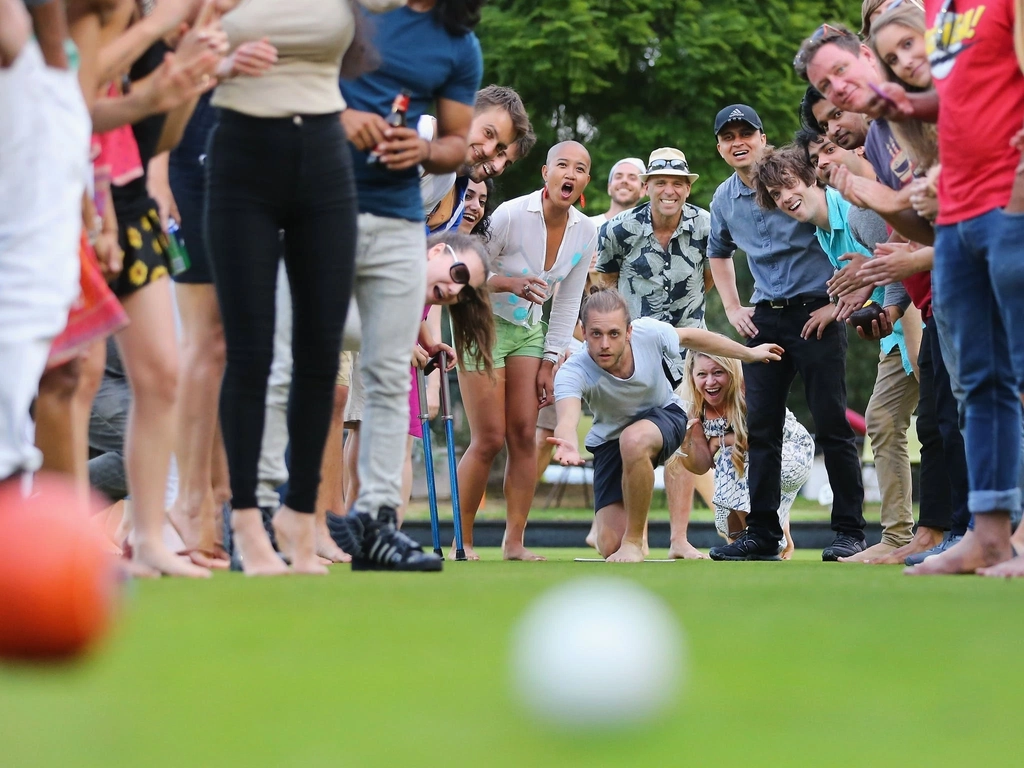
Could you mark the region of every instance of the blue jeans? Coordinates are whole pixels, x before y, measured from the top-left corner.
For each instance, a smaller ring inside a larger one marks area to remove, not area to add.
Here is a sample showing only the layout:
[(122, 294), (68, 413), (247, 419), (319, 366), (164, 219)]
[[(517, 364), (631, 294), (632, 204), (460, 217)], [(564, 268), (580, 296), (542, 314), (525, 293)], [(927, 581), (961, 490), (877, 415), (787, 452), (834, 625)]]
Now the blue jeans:
[(1021, 409), (1019, 381), (1024, 380), (1024, 354), (1014, 354), (1013, 346), (1024, 346), (1024, 217), (1009, 216), (998, 209), (966, 221), (937, 227), (933, 279), (933, 301), (950, 326), (957, 363), (956, 374), (964, 393), (966, 446), (970, 486), (969, 507), (974, 514), (1008, 511), (1016, 515), (1020, 508), (1019, 472), (1021, 448)]

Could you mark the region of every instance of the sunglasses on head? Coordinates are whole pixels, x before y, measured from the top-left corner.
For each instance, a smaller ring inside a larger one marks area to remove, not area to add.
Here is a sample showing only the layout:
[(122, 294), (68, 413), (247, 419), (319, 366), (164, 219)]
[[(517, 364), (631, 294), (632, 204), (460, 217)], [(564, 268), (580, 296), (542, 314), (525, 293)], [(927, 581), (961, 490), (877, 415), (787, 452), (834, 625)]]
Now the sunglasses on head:
[[(825, 22), (815, 30), (807, 42), (824, 44), (835, 40), (849, 37), (853, 37), (852, 33), (841, 30)], [(800, 67), (804, 62), (807, 54), (806, 48), (798, 52), (793, 62), (794, 67)], [(815, 46), (815, 52), (819, 46)]]
[(467, 264), (459, 259), (455, 251), (449, 244), (445, 243), (445, 248), (451, 256), (454, 263), (450, 268), (449, 272), (451, 280), (456, 283), (461, 285), (468, 286), (471, 279), (470, 270)]
[(687, 163), (680, 160), (674, 160), (658, 159), (648, 163), (648, 173), (658, 170), (669, 168), (673, 170), (681, 171), (685, 173), (689, 173)]

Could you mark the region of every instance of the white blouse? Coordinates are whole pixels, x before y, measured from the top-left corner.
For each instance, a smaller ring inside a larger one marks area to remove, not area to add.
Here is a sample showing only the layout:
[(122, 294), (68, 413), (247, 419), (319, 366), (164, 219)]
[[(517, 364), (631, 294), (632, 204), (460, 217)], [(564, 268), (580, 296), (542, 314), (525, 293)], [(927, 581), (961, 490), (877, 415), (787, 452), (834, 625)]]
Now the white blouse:
[[(542, 206), (542, 190), (505, 202), (496, 209), (491, 218), (492, 272), (507, 277), (533, 275), (542, 278), (553, 292), (557, 286), (544, 345), (546, 359), (554, 361), (569, 343), (577, 320), (587, 275), (596, 250), (597, 228), (590, 219), (574, 207), (569, 209), (569, 219), (552, 268), (544, 271), (547, 235)], [(508, 322), (530, 328), (542, 319), (542, 306), (511, 293), (501, 292), (490, 295), (494, 313)]]

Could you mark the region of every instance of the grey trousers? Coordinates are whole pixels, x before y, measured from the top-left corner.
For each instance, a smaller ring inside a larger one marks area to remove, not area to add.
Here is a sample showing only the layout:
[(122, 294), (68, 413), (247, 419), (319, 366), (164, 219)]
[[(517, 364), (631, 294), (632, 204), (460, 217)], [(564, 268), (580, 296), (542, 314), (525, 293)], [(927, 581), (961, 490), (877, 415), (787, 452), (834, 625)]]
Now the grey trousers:
[(366, 398), (362, 419), (358, 463), (360, 490), (355, 506), (356, 511), (374, 514), (382, 507), (399, 508), (401, 501), (401, 477), (409, 422), (410, 360), (421, 320), (426, 286), (426, 237), (423, 222), (359, 214), (355, 289), (362, 325), (360, 367)]

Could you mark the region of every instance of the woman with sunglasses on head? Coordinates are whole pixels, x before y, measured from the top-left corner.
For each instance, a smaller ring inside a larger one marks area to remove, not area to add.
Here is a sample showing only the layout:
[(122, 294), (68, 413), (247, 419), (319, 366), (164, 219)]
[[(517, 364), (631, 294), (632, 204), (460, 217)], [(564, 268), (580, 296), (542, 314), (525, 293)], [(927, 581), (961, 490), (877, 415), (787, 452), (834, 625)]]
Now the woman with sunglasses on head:
[[(472, 528), (494, 459), (504, 445), (508, 451), (504, 488), (508, 522), (502, 547), (504, 559), (533, 560), (543, 559), (524, 548), (524, 532), (535, 489), (537, 468), (535, 433), (539, 408), (553, 402), (553, 367), (572, 336), (597, 238), (596, 225), (574, 207), (590, 180), (590, 155), (580, 143), (569, 141), (552, 146), (541, 174), (546, 184), (538, 191), (500, 205), (491, 218), (491, 250), (494, 262), (488, 284), (493, 295), (497, 341), (493, 350), (494, 372), (493, 376), (472, 361), (463, 360), (458, 376), (471, 431), (471, 442), (458, 467), (458, 478), (467, 558), (479, 559), (472, 549)], [(542, 321), (542, 307), (557, 285), (548, 327)]]
[[(447, 371), (434, 371), (438, 378), (452, 369), (459, 360), (471, 360), (485, 372), (491, 373), (493, 365), (491, 355), (495, 337), (494, 322), (486, 280), (490, 270), (488, 253), (481, 238), (449, 230), (428, 239), (425, 306), (417, 344), (414, 348), (411, 373), (413, 378), (409, 399), (409, 428), (401, 490), (402, 506), (396, 511), (400, 525), (411, 493), (411, 458), (412, 438), (422, 438), (416, 369), (425, 367), (431, 358), (443, 351), (448, 354), (449, 364)], [(365, 524), (369, 517), (356, 515), (341, 516), (328, 512), (327, 523), (335, 542), (355, 558), (372, 548), (376, 541), (372, 530), (366, 535)], [(447, 306), (451, 324), (453, 346), (437, 341), (441, 324), (431, 324), (429, 315), (438, 311)], [(422, 552), (421, 547), (400, 531), (391, 532), (389, 543), (411, 552)], [(346, 491), (350, 505), (358, 493), (358, 477), (352, 477)], [(433, 570), (433, 563), (427, 557), (419, 562), (421, 570)], [(358, 415), (361, 421), (362, 409), (359, 405)]]

